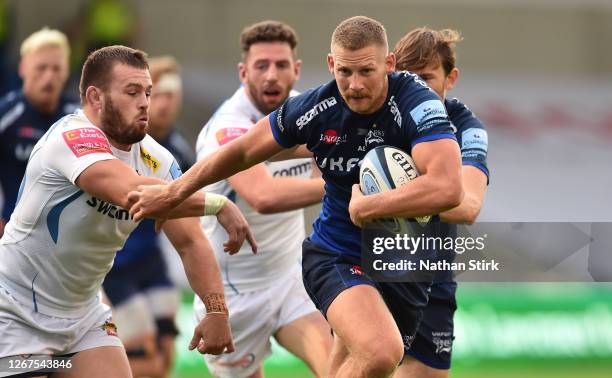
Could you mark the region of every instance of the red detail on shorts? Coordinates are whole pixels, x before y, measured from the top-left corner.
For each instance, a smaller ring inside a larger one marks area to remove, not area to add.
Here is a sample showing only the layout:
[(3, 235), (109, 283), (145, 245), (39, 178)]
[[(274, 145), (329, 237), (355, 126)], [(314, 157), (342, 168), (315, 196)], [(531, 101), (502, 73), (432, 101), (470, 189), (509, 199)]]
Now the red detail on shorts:
[(357, 275), (363, 275), (363, 272), (361, 267), (357, 265), (353, 265), (351, 269), (351, 273)]
[(223, 145), (230, 142), (235, 139), (245, 134), (249, 129), (233, 127), (228, 128), (224, 128), (217, 131), (216, 136), (219, 145)]
[(93, 153), (107, 153), (112, 154), (108, 140), (103, 132), (96, 128), (85, 127), (73, 130), (67, 131), (62, 134), (66, 143), (73, 153), (78, 157)]

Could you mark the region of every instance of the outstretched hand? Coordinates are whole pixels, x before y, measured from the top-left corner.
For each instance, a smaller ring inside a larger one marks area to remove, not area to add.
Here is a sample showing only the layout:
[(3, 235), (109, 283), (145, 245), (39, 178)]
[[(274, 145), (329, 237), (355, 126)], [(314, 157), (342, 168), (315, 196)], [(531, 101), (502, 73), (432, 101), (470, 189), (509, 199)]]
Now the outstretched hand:
[(217, 219), (221, 225), (226, 231), (230, 239), (224, 242), (224, 251), (230, 254), (234, 254), (238, 252), (245, 240), (249, 243), (254, 254), (257, 252), (257, 244), (250, 228), (245, 218), (236, 205), (232, 201), (227, 200), (221, 209), (216, 215)]

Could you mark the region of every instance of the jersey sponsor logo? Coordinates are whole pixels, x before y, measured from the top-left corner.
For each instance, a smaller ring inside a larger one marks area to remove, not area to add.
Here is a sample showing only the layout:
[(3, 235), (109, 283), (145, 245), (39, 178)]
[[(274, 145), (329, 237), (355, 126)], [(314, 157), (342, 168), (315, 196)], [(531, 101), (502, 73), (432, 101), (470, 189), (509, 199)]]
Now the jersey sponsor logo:
[(318, 164), (321, 169), (327, 168), (331, 171), (350, 172), (354, 167), (358, 166), (360, 159), (358, 158), (349, 158), (345, 162), (343, 156), (338, 158), (323, 158), (320, 163), (317, 161)]
[(395, 123), (400, 127), (401, 127), (402, 121), (402, 116), (398, 106), (394, 98), (396, 96), (391, 96), (390, 100), (389, 100), (388, 104), (390, 107), (390, 112), (393, 114)]
[(345, 135), (339, 136), (337, 131), (332, 129), (328, 129), (323, 132), (320, 136), (320, 141), (322, 141), (327, 144), (335, 144), (337, 145), (343, 143), (347, 141), (347, 135)]
[(95, 197), (91, 197), (86, 203), (100, 213), (106, 215), (112, 219), (123, 220), (128, 220), (132, 219), (128, 211), (114, 205), (110, 203), (99, 199)]
[(440, 100), (429, 100), (420, 104), (411, 111), (410, 114), (417, 126), (421, 126), (428, 121), (437, 118), (447, 118), (447, 114), (444, 106)]
[(40, 139), (44, 134), (44, 132), (29, 125), (26, 125), (21, 127), (18, 132), (18, 136), (23, 138), (36, 139)]
[(81, 157), (88, 154), (95, 153), (107, 153), (112, 154), (108, 140), (102, 131), (96, 128), (86, 127), (73, 130), (67, 131), (62, 134), (64, 140), (76, 157)]
[(279, 169), (280, 170), (275, 170), (272, 175), (275, 176), (300, 176), (310, 171), (311, 169), (311, 162), (306, 162), (308, 163), (304, 163), (287, 168)]
[(486, 130), (478, 128), (471, 128), (462, 132), (462, 149), (472, 149), (474, 148), (482, 150), (486, 152), (488, 151), (488, 135)]
[(315, 117), (320, 113), (332, 107), (338, 103), (335, 97), (330, 97), (325, 99), (314, 105), (314, 107), (309, 110), (301, 116), (300, 116), (296, 122), (299, 130), (300, 130), (311, 121)]
[(156, 173), (160, 166), (160, 163), (158, 159), (157, 159), (149, 152), (142, 146), (140, 146), (140, 156), (146, 166), (147, 166), (153, 170), (153, 173)]
[(219, 145), (223, 145), (228, 143), (237, 138), (245, 134), (249, 130), (245, 128), (229, 127), (228, 128), (224, 128), (217, 131), (215, 135)]

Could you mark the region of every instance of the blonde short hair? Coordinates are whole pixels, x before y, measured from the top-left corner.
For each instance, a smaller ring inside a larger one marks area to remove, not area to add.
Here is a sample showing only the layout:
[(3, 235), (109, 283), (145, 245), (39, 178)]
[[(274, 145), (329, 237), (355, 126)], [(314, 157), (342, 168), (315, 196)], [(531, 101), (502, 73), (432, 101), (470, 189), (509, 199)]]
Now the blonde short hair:
[(45, 27), (33, 33), (22, 42), (20, 49), (20, 55), (23, 57), (31, 52), (36, 51), (42, 47), (51, 46), (56, 46), (64, 50), (67, 59), (70, 53), (70, 47), (66, 35), (60, 31), (55, 29), (52, 29)]

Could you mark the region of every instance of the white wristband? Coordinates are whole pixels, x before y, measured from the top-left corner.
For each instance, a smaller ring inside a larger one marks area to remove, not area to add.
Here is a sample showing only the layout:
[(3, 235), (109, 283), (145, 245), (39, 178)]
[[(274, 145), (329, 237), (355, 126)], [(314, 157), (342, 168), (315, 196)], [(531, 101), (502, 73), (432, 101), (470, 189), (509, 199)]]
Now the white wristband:
[(213, 193), (208, 193), (208, 191), (205, 195), (204, 214), (205, 216), (212, 215), (216, 215), (221, 209), (228, 200), (225, 196)]

